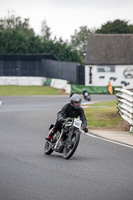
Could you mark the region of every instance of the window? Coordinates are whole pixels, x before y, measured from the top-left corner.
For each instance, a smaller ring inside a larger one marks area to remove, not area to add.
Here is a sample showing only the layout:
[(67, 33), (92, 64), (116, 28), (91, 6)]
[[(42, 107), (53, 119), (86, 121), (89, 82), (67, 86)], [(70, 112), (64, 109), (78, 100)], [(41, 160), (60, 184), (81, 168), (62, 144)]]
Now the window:
[(97, 72), (115, 72), (115, 65), (109, 65), (105, 66), (104, 64), (104, 66), (100, 65), (101, 66), (97, 66)]

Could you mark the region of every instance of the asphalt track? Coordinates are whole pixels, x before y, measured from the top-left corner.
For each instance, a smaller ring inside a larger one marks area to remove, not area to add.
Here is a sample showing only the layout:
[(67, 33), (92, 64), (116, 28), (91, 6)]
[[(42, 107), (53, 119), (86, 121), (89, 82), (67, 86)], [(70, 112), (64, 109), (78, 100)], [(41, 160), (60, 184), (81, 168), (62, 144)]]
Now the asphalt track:
[[(80, 200), (133, 200), (133, 150), (126, 147), (115, 144), (85, 135), (82, 135), (78, 148), (73, 157), (69, 160), (64, 160), (61, 154), (54, 153), (50, 156), (44, 155), (43, 151), (44, 143), (44, 139), (47, 134), (47, 130), (51, 122), (54, 123), (56, 118), (56, 113), (65, 103), (69, 101), (69, 97), (59, 96), (61, 97), (50, 97), (35, 96), (31, 97), (0, 97), (0, 98), (4, 103), (0, 108), (0, 200)], [(94, 95), (92, 97), (92, 101), (100, 101), (114, 99), (114, 96), (108, 96)]]

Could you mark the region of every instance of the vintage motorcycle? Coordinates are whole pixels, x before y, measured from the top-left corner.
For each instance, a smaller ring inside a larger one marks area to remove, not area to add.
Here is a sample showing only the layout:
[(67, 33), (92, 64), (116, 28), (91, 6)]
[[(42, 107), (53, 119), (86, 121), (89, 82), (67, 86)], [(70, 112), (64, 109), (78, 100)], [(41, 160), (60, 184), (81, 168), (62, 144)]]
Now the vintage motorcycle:
[(84, 93), (83, 91), (83, 96), (86, 101), (91, 101), (91, 97), (89, 93), (86, 91)]
[[(57, 131), (51, 139), (52, 140), (48, 141), (46, 140), (44, 148), (44, 152), (46, 155), (50, 155), (53, 151), (60, 153), (64, 153), (63, 154), (64, 159), (68, 159), (73, 155), (76, 150), (79, 143), (80, 138), (80, 134), (84, 132), (82, 128), (82, 122), (80, 119), (76, 118), (67, 118), (63, 124), (62, 125), (61, 131)], [(55, 125), (51, 125), (49, 129), (50, 129)]]

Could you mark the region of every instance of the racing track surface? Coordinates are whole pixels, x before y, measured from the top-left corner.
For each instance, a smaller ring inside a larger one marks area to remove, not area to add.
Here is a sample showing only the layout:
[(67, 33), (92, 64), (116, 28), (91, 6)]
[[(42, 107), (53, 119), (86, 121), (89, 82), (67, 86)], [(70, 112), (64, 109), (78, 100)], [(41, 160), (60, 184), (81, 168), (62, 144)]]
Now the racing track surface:
[[(0, 97), (0, 100), (4, 100), (4, 105), (0, 106), (0, 200), (80, 200), (133, 200), (133, 149), (121, 146), (104, 141), (84, 135), (82, 135), (78, 148), (73, 157), (69, 160), (64, 160), (60, 154), (54, 153), (50, 156), (47, 156), (43, 154), (44, 139), (47, 134), (47, 130), (51, 122), (54, 123), (57, 111), (69, 100), (69, 97), (37, 97)], [(115, 99), (115, 96), (104, 96), (96, 95), (91, 97), (93, 101), (99, 101), (106, 100), (111, 98)]]

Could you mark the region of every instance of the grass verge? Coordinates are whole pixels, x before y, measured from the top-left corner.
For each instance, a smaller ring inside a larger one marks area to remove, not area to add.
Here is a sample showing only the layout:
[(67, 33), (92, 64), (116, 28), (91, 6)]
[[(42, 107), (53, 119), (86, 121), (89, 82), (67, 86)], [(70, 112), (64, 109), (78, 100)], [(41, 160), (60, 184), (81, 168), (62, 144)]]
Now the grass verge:
[(113, 100), (115, 101), (109, 101), (97, 103), (91, 104), (93, 105), (87, 105), (90, 107), (84, 109), (86, 115), (88, 128), (91, 129), (108, 129), (123, 130), (127, 129), (127, 125), (117, 112), (117, 101)]
[(0, 96), (7, 96), (22, 95), (59, 95), (64, 94), (62, 90), (46, 86), (41, 86), (43, 87), (39, 86), (0, 86)]

